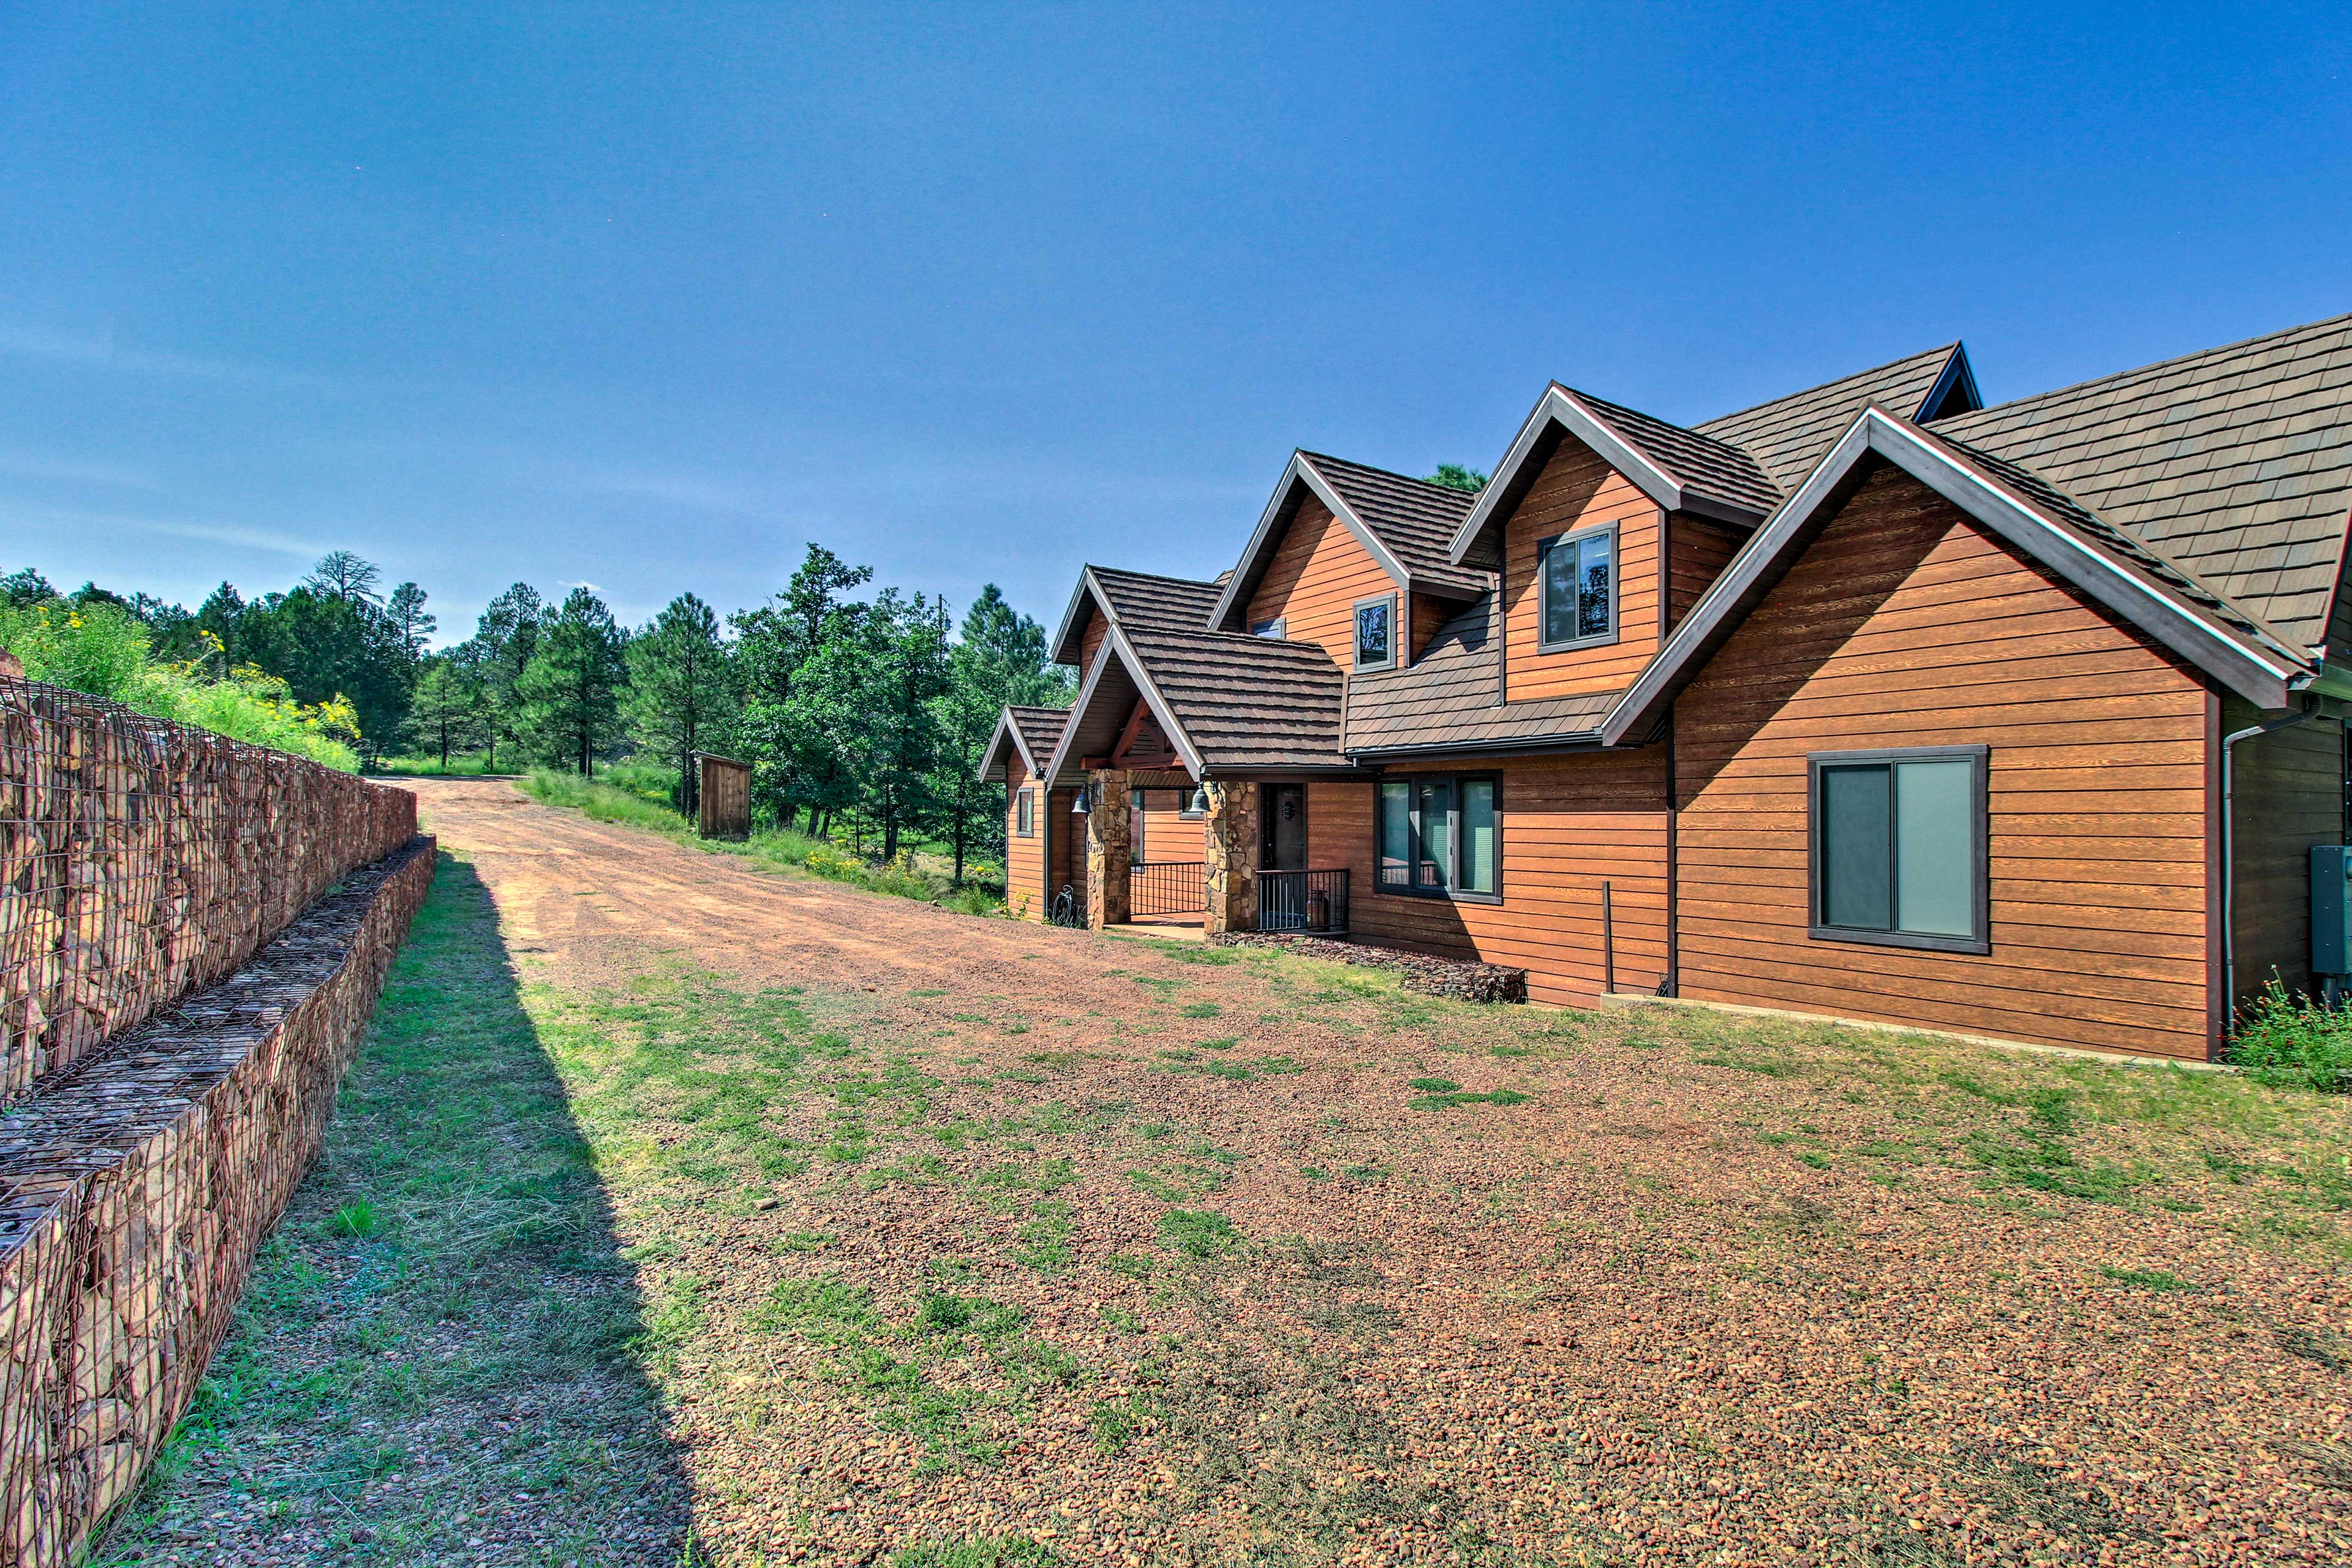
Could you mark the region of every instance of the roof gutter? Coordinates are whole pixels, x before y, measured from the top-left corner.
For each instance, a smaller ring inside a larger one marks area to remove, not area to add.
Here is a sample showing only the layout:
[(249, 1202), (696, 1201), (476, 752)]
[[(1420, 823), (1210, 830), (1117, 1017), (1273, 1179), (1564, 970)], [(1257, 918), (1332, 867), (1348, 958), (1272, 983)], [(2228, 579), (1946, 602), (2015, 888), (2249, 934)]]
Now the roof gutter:
[(1378, 762), (1385, 759), (1441, 755), (1479, 756), (1507, 752), (1603, 749), (1606, 744), (1599, 729), (1481, 742), (1474, 740), (1423, 743), (1407, 746), (1368, 748), (1348, 748), (1345, 753), (1350, 758)]

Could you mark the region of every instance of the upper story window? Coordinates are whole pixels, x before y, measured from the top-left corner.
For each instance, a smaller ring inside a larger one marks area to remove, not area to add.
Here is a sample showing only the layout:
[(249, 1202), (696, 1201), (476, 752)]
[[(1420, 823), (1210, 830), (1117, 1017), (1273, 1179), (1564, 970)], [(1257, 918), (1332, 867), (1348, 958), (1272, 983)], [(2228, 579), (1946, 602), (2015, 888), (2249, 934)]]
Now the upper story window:
[(1990, 951), (1986, 747), (1817, 753), (1809, 758), (1813, 938), (1982, 953)]
[(1392, 595), (1358, 601), (1353, 606), (1354, 626), (1354, 668), (1359, 671), (1391, 668), (1396, 662), (1395, 631), (1396, 598)]
[(1540, 598), (1539, 648), (1546, 651), (1613, 642), (1617, 637), (1616, 530), (1613, 525), (1580, 533), (1560, 535), (1538, 542), (1537, 571)]
[(1252, 636), (1279, 640), (1284, 639), (1286, 634), (1286, 618), (1279, 617), (1257, 622), (1251, 626), (1250, 630)]

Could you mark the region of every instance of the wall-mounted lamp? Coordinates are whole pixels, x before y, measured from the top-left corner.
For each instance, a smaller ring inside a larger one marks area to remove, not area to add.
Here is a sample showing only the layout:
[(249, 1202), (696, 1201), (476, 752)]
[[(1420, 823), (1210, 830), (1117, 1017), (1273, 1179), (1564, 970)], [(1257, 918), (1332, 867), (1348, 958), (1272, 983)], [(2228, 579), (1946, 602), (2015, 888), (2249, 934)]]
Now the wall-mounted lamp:
[(1074, 815), (1087, 815), (1090, 808), (1087, 789), (1082, 786), (1075, 792), (1072, 811)]
[(1209, 801), (1204, 785), (1196, 787), (1188, 810), (1192, 815), (1205, 816), (1209, 809)]

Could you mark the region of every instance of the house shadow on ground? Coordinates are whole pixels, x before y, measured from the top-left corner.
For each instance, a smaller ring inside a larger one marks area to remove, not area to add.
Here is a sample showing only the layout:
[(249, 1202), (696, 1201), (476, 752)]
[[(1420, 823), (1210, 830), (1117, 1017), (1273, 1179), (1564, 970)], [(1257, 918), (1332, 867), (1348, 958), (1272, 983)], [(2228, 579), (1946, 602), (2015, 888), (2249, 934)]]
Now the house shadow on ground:
[(93, 1563), (676, 1563), (695, 1562), (686, 1469), (631, 1349), (643, 1332), (644, 1310), (586, 1143), (521, 999), (488, 891), (468, 866), (446, 855), (341, 1096), (323, 1152), (259, 1257), (232, 1331), (150, 1476), (92, 1552)]

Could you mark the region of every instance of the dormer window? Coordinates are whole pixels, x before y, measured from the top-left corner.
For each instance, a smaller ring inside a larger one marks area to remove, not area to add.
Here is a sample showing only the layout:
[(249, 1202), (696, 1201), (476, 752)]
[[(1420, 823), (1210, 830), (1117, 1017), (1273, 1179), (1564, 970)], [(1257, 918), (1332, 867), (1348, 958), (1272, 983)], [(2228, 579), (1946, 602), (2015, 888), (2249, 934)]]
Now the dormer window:
[(1285, 639), (1286, 631), (1285, 618), (1278, 618), (1255, 622), (1250, 628), (1252, 636), (1276, 640)]
[(1358, 671), (1391, 668), (1396, 663), (1395, 631), (1396, 599), (1393, 595), (1357, 601), (1353, 607), (1355, 636), (1353, 667)]
[(1560, 535), (1538, 542), (1537, 552), (1540, 624), (1539, 650), (1548, 652), (1613, 642), (1617, 637), (1615, 560), (1616, 527), (1612, 525), (1578, 533)]

